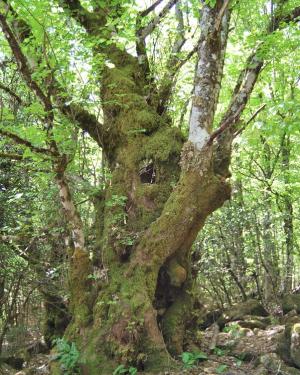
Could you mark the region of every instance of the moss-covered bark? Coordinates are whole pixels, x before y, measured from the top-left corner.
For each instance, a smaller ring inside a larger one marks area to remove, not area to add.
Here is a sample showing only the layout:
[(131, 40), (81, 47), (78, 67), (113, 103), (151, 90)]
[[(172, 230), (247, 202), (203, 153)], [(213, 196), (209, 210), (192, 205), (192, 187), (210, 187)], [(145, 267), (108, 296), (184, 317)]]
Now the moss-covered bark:
[[(211, 145), (199, 153), (191, 143), (187, 143), (181, 156), (183, 138), (178, 129), (172, 128), (168, 117), (157, 113), (155, 106), (147, 102), (148, 93), (147, 80), (138, 63), (137, 59), (112, 47), (110, 58), (115, 67), (111, 69), (105, 68), (102, 79), (101, 93), (104, 115), (104, 124), (109, 146), (105, 151), (105, 156), (112, 174), (101, 200), (99, 213), (97, 241), (99, 249), (97, 255), (106, 274), (99, 284), (97, 294), (91, 310), (82, 302), (86, 300), (85, 292), (90, 293), (88, 282), (79, 275), (86, 275), (87, 261), (80, 256), (72, 260), (73, 277), (79, 287), (72, 308), (78, 320), (66, 331), (69, 337), (77, 340), (84, 362), (84, 371), (89, 374), (111, 374), (118, 363), (127, 363), (155, 373), (175, 366), (169, 353), (176, 355), (182, 351), (185, 332), (185, 321), (191, 302), (188, 291), (191, 284), (189, 268), (191, 246), (208, 215), (223, 204), (230, 194), (230, 189), (223, 178), (213, 172), (213, 154)], [(83, 321), (79, 319), (82, 310)]]

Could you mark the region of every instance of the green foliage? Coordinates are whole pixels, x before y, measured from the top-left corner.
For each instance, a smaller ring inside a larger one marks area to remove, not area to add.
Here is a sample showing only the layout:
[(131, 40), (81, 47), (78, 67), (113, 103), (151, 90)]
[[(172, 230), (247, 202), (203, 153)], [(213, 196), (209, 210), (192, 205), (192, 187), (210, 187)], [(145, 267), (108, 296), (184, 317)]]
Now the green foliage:
[(224, 327), (223, 332), (228, 333), (233, 337), (239, 337), (240, 335), (240, 327), (237, 323), (233, 323), (229, 325)]
[(106, 203), (105, 203), (107, 207), (114, 207), (119, 206), (124, 207), (126, 205), (127, 197), (125, 196), (116, 195), (112, 195), (112, 196), (108, 201), (107, 199)]
[(203, 352), (183, 352), (180, 357), (181, 357), (183, 363), (183, 367), (186, 369), (190, 369), (194, 367), (200, 361), (206, 360), (208, 359), (207, 355)]
[(136, 375), (137, 373), (137, 368), (133, 367), (127, 367), (124, 365), (120, 365), (114, 370), (113, 375), (118, 375), (122, 374), (131, 375)]
[(215, 347), (213, 351), (215, 355), (220, 356), (220, 357), (226, 355), (227, 353), (227, 351), (223, 349), (216, 347)]
[(78, 368), (79, 362), (80, 354), (74, 342), (71, 343), (67, 342), (64, 338), (60, 338), (53, 341), (54, 344), (56, 345), (56, 349), (57, 353), (54, 358), (54, 359), (59, 361), (61, 368), (64, 372), (64, 374), (72, 375), (75, 374), (79, 374), (79, 366)]
[(225, 372), (228, 368), (229, 367), (225, 364), (220, 364), (216, 369), (216, 373), (219, 374), (221, 374)]

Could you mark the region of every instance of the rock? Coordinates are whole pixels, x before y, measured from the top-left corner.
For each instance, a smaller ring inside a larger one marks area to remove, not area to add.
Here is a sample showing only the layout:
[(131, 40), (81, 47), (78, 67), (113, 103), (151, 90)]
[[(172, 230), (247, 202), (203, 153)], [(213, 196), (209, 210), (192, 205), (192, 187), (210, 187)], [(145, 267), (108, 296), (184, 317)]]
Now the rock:
[(242, 327), (239, 332), (240, 337), (247, 337), (254, 336), (254, 333), (250, 328), (246, 328)]
[[(276, 352), (280, 357), (282, 359), (287, 363), (292, 365), (296, 364), (294, 360), (291, 356), (291, 346), (292, 330), (294, 326), (299, 325), (300, 321), (300, 317), (294, 317), (297, 318), (295, 322), (287, 324), (285, 326), (284, 332), (280, 336), (278, 340), (276, 351)], [(297, 349), (296, 348), (296, 343), (295, 345), (294, 343), (293, 348), (294, 353), (296, 353)], [(296, 334), (294, 338), (296, 341)], [(296, 361), (299, 363), (299, 360)], [(300, 352), (299, 350), (298, 353)]]
[(290, 355), (293, 362), (299, 369), (300, 367), (300, 323), (297, 323), (292, 326), (291, 331)]
[(238, 324), (243, 328), (252, 330), (256, 328), (262, 330), (266, 329), (267, 325), (267, 324), (255, 319), (248, 319), (250, 320), (245, 320), (237, 321)]
[(224, 327), (224, 325), (228, 322), (233, 321), (244, 320), (245, 316), (249, 317), (249, 315), (252, 316), (252, 315), (256, 316), (267, 317), (268, 313), (265, 309), (260, 302), (254, 299), (253, 299), (248, 300), (248, 301), (234, 305), (233, 307), (223, 313), (222, 315), (217, 321), (220, 327)]
[(290, 311), (282, 317), (282, 322), (283, 324), (287, 324), (291, 322), (292, 321), (293, 323), (293, 320), (298, 318), (297, 311), (294, 309)]
[(273, 374), (280, 375), (300, 375), (300, 370), (296, 369), (297, 368), (287, 366), (278, 356), (278, 355), (274, 353), (270, 353), (264, 355), (260, 357), (260, 362), (267, 370)]
[(261, 316), (249, 315), (245, 315), (243, 320), (247, 321), (248, 320), (253, 320), (258, 321), (266, 325), (267, 326), (272, 324), (271, 317), (269, 316)]
[(285, 326), (273, 326), (265, 330), (259, 330), (258, 334), (250, 336), (244, 337), (239, 338), (237, 344), (231, 352), (231, 354), (244, 360), (248, 361), (256, 359), (262, 355), (275, 352), (278, 344), (278, 339), (283, 331)]
[(284, 314), (286, 314), (293, 310), (297, 311), (295, 312), (299, 314), (300, 314), (300, 294), (291, 294), (283, 297), (282, 304), (282, 309)]

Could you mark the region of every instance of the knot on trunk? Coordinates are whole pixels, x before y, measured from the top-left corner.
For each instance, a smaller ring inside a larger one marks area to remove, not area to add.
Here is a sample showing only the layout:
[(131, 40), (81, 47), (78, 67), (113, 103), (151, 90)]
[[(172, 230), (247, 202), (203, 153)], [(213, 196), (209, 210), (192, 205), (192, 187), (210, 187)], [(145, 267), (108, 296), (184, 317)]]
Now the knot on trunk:
[(172, 259), (169, 263), (167, 267), (167, 272), (170, 279), (170, 284), (175, 287), (181, 287), (181, 285), (185, 282), (187, 277), (187, 273), (186, 269), (179, 264), (176, 259)]

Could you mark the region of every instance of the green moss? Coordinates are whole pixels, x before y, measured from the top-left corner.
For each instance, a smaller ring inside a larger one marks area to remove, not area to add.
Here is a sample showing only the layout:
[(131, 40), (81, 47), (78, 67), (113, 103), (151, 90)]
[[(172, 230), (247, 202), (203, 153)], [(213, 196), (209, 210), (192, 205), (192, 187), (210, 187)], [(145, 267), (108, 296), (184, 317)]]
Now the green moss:
[(165, 161), (169, 159), (171, 155), (179, 155), (182, 147), (181, 135), (179, 131), (174, 128), (168, 127), (162, 127), (146, 141), (148, 142), (145, 144), (144, 155), (148, 158), (153, 158), (154, 160)]

